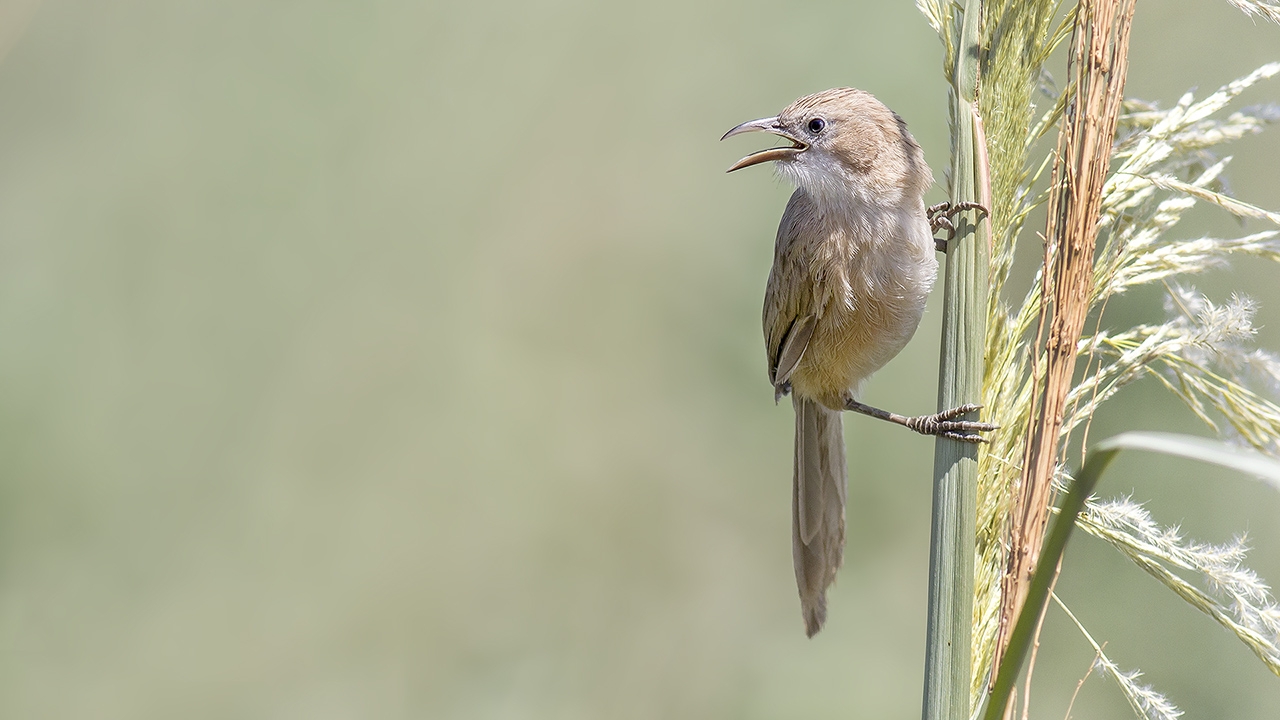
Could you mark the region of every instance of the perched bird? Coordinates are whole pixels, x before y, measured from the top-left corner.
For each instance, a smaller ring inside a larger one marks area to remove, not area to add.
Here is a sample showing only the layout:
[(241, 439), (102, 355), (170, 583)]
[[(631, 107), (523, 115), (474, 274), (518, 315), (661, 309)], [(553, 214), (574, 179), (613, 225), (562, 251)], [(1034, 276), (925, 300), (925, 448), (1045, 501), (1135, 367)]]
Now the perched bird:
[(934, 231), (951, 227), (948, 217), (956, 211), (979, 207), (971, 203), (924, 208), (923, 196), (934, 180), (921, 151), (902, 119), (866, 91), (841, 87), (798, 99), (778, 116), (742, 123), (721, 138), (762, 130), (790, 141), (790, 145), (762, 150), (740, 159), (728, 172), (771, 161), (779, 173), (796, 185), (777, 231), (774, 261), (766, 289), (763, 316), (769, 376), (777, 399), (791, 392), (795, 415), (795, 450), (793, 488), (793, 558), (806, 632), (812, 638), (826, 620), (825, 593), (842, 562), (847, 477), (841, 412), (848, 409), (901, 424), (919, 432), (971, 442), (984, 441), (978, 433), (995, 429), (992, 424), (956, 419), (979, 408), (971, 404), (930, 416), (906, 417), (858, 403), (864, 381), (900, 352), (917, 329), (938, 269)]

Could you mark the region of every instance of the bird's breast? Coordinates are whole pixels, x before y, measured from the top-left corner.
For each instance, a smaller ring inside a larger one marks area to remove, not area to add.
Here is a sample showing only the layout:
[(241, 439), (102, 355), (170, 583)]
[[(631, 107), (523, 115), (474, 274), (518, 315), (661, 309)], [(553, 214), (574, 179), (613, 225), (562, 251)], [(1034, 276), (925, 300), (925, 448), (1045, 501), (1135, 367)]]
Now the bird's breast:
[(843, 406), (845, 393), (859, 394), (861, 383), (900, 352), (917, 329), (937, 273), (937, 262), (922, 207), (918, 218), (911, 212), (875, 218), (853, 218), (846, 222), (828, 223), (807, 242), (797, 243), (794, 251), (808, 256), (794, 259), (806, 268), (817, 324), (804, 356), (791, 379), (793, 391), (802, 396), (812, 397), (835, 409)]

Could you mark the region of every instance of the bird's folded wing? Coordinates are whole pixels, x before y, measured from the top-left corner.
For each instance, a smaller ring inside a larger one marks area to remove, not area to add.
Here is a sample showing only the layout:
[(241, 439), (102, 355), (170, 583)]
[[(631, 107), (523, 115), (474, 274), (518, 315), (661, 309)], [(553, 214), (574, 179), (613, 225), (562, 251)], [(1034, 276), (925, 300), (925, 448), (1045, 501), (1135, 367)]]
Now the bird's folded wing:
[(796, 320), (792, 323), (781, 344), (770, 370), (770, 379), (776, 389), (787, 383), (803, 356), (816, 325), (816, 315), (810, 314)]

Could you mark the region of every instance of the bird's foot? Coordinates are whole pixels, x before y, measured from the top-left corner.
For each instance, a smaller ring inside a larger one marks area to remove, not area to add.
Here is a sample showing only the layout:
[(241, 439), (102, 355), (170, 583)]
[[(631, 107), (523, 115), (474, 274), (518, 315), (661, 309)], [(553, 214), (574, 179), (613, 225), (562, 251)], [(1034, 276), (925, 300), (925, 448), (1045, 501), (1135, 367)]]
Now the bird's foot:
[(955, 228), (951, 219), (955, 214), (967, 210), (979, 210), (984, 214), (989, 214), (986, 207), (976, 202), (964, 202), (953, 204), (949, 202), (944, 202), (927, 208), (926, 216), (930, 224), (931, 233), (935, 234), (940, 230), (946, 229), (947, 233), (946, 238), (935, 238), (935, 249), (940, 252), (946, 252), (950, 241), (954, 238)]
[(982, 406), (977, 404), (968, 404), (931, 415), (908, 418), (904, 425), (909, 428), (922, 434), (938, 436), (969, 443), (983, 443), (989, 441), (978, 433), (998, 430), (998, 425), (978, 421), (956, 420), (959, 416), (980, 410)]
[(952, 439), (963, 442), (980, 443), (990, 442), (978, 433), (997, 430), (999, 426), (989, 423), (954, 419), (962, 415), (979, 410), (983, 406), (976, 404), (968, 404), (932, 415), (912, 417), (908, 417), (885, 411), (856, 401), (847, 396), (845, 403), (846, 409), (899, 424), (919, 433)]

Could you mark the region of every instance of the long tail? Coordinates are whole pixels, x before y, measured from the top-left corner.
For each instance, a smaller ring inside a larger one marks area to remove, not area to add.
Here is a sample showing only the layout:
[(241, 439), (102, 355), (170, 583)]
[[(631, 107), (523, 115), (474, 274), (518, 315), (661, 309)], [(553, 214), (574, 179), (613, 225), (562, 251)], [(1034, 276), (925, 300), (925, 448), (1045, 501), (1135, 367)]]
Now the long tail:
[(793, 555), (796, 576), (807, 635), (811, 637), (821, 629), (826, 617), (825, 590), (833, 581), (842, 561), (844, 541), (844, 510), (846, 499), (847, 476), (841, 413), (830, 410), (818, 402), (793, 395), (796, 420), (795, 459), (793, 489)]

